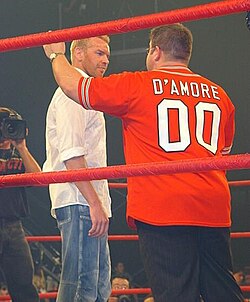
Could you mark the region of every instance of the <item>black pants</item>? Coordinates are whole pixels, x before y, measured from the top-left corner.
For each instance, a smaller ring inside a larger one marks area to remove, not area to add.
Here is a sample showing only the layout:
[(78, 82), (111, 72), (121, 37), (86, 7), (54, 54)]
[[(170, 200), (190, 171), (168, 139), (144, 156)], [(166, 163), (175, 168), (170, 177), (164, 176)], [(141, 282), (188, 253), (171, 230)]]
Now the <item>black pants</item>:
[(239, 302), (244, 301), (243, 295), (232, 274), (232, 269), (230, 243), (230, 230), (226, 228), (193, 227), (179, 226), (157, 227), (137, 222), (140, 249), (146, 273), (156, 302), (199, 302), (202, 296), (204, 302)]
[(13, 302), (35, 302), (40, 301), (36, 290), (33, 284), (33, 263), (31, 254), (29, 246), (25, 237), (21, 222), (19, 221), (8, 222), (3, 219), (0, 219), (0, 265), (5, 275), (6, 280), (9, 292), (11, 296)]

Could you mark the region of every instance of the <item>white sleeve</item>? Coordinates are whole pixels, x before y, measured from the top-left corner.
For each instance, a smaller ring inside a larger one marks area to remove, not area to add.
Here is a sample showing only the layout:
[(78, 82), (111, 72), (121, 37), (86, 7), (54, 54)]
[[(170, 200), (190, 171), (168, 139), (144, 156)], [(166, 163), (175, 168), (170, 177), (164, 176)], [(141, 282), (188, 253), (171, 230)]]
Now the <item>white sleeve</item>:
[(56, 109), (55, 117), (56, 115), (56, 128), (58, 141), (59, 145), (58, 147), (60, 155), (60, 160), (63, 161), (73, 158), (73, 157), (85, 155), (87, 154), (87, 150), (85, 142), (85, 134), (87, 115), (87, 111), (81, 106), (70, 99), (60, 90), (57, 96)]

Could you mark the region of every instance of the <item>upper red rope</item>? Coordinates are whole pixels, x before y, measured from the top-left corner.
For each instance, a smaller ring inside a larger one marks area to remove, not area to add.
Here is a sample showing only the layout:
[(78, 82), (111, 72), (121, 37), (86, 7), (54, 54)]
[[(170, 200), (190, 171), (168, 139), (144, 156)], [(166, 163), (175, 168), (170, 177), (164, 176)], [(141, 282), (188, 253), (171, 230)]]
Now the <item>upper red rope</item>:
[(39, 46), (56, 42), (65, 41), (71, 41), (73, 40), (106, 34), (110, 35), (123, 33), (140, 30), (166, 24), (170, 24), (180, 22), (184, 22), (207, 18), (209, 18), (237, 13), (250, 10), (250, 0), (227, 0), (184, 8), (158, 13), (111, 21), (93, 24), (60, 30), (53, 31), (3, 39), (0, 39), (0, 52), (15, 50)]
[(234, 155), (219, 157), (212, 157), (200, 158), (167, 162), (160, 162), (125, 165), (110, 166), (103, 168), (90, 168), (74, 170), (64, 171), (31, 173), (11, 175), (0, 176), (0, 187), (12, 187), (33, 185), (36, 186), (44, 186), (53, 183), (75, 182), (76, 181), (124, 178), (134, 176), (142, 176), (179, 173), (196, 172), (201, 172), (212, 170), (225, 170), (250, 169), (250, 154), (242, 154), (240, 155)]

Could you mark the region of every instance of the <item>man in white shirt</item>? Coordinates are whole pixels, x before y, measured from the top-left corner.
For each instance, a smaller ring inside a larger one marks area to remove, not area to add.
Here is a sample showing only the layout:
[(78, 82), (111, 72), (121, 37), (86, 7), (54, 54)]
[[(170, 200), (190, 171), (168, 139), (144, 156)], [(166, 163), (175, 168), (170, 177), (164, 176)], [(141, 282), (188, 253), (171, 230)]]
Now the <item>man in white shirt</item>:
[[(57, 302), (70, 302), (91, 301), (106, 302), (111, 293), (110, 278), (110, 259), (108, 243), (108, 237), (109, 217), (111, 217), (111, 202), (106, 179), (96, 181), (80, 181), (73, 183), (51, 184), (49, 188), (52, 206), (51, 213), (56, 218), (62, 237), (62, 269), (58, 293)], [(106, 133), (103, 113), (99, 112), (86, 110), (71, 100), (58, 87), (52, 99), (48, 109), (46, 121), (46, 161), (43, 167), (43, 171), (57, 171), (77, 169), (89, 167), (103, 167), (107, 165), (106, 154)], [(103, 77), (108, 66), (110, 53), (109, 46), (109, 37), (105, 36), (91, 38), (73, 41), (71, 45), (71, 57), (72, 65), (80, 71), (84, 76)], [(55, 53), (50, 56), (51, 62), (60, 54)]]

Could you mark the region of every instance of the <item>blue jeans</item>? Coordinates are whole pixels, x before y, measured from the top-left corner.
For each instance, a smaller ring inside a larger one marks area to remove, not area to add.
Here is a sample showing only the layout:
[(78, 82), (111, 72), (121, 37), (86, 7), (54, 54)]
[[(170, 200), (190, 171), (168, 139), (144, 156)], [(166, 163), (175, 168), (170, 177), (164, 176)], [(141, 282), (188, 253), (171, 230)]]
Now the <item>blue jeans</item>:
[(110, 277), (111, 273), (110, 256), (107, 235), (100, 238), (92, 237), (88, 236), (88, 232), (91, 227), (92, 223), (90, 218), (89, 207), (81, 205), (74, 205), (56, 209), (56, 215), (59, 229), (62, 237), (62, 269), (57, 299), (57, 302), (106, 302), (110, 296), (111, 290)]
[(9, 292), (11, 296), (13, 302), (38, 302), (39, 300), (38, 294), (33, 283), (33, 262), (29, 246), (24, 233), (21, 221), (17, 220), (11, 222), (6, 219), (0, 219), (0, 265), (4, 273), (6, 280)]
[(139, 244), (146, 273), (156, 302), (196, 302), (200, 301), (200, 294), (205, 302), (242, 302), (244, 299), (241, 291), (232, 274), (232, 269), (230, 243), (230, 233), (229, 228), (218, 228), (183, 226), (171, 226), (161, 227), (151, 226), (137, 221), (137, 227), (139, 238)]

